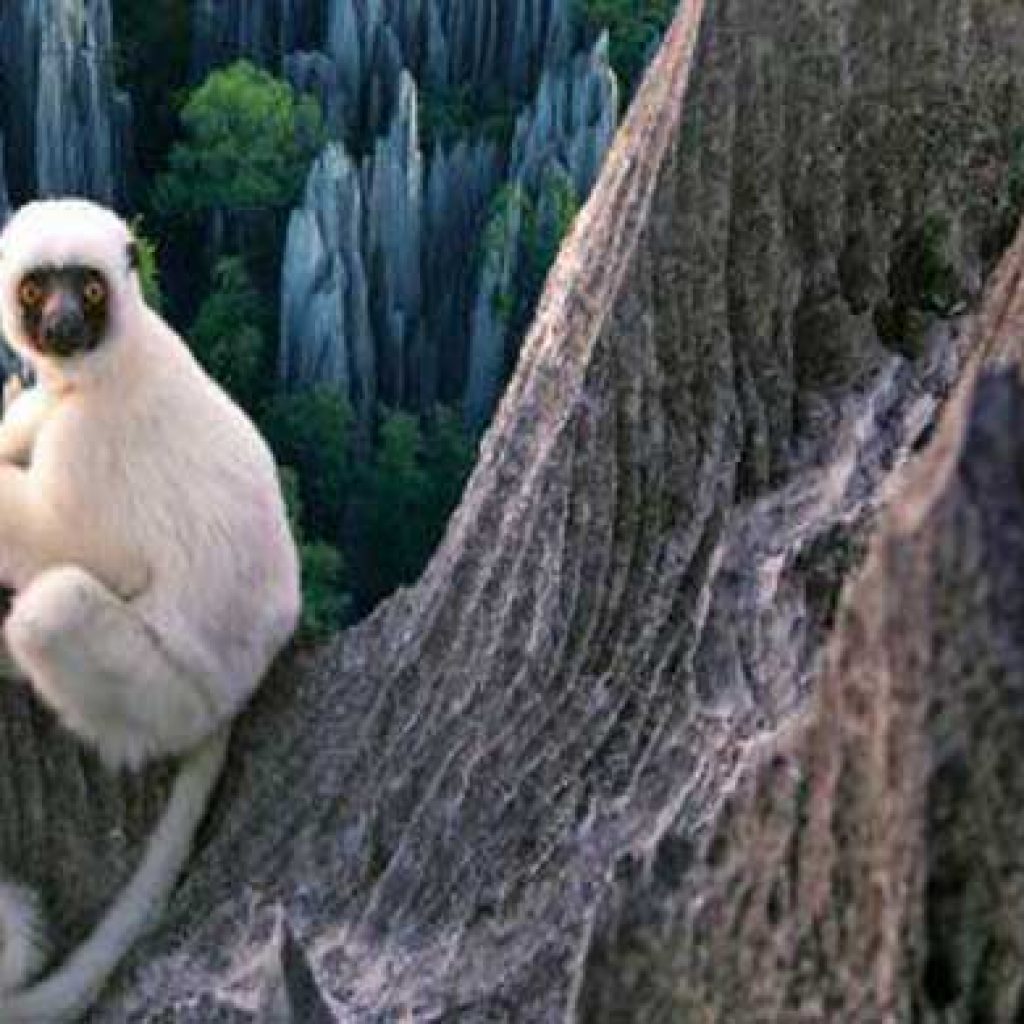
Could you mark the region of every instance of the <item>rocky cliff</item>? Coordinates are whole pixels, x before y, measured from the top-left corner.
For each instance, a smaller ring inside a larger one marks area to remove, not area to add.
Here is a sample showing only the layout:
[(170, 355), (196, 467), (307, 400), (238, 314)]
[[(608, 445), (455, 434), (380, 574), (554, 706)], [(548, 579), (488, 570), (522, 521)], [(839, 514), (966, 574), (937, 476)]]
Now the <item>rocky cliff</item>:
[(124, 201), (132, 158), (129, 144), (131, 115), (127, 97), (115, 88), (110, 0), (29, 0), (5, 4), (0, 12), (0, 59), (4, 68), (0, 86), (0, 129), (6, 144), (6, 186), (16, 205), (36, 196), (83, 194), (111, 204)]
[[(1020, 483), (1018, 374), (1024, 242), (1011, 250), (980, 315), (976, 300), (995, 253), (1011, 237), (1023, 24), (1012, 0), (916, 0), (903, 4), (685, 0), (557, 264), (460, 508), (423, 580), (333, 643), (284, 661), (238, 729), (231, 765), (192, 868), (167, 918), (104, 997), (96, 1021), (662, 1020), (1016, 1021), (1021, 974), (1017, 833)], [(15, 688), (2, 694), (0, 855), (42, 886), (69, 935), (82, 928), (129, 868), (167, 779), (111, 780)], [(325, 193), (358, 168), (333, 150), (320, 173)], [(961, 369), (970, 352), (1004, 367), (980, 378)], [(964, 378), (933, 439), (936, 414), (959, 378)], [(344, 225), (357, 214), (331, 198)]]
[[(294, 214), (285, 247), (281, 285), (281, 379), (288, 389), (326, 384), (345, 391), (367, 421), (375, 402), (424, 410), (439, 401), (463, 406), (474, 426), (485, 426), (517, 352), (524, 326), (509, 314), (509, 298), (538, 287), (527, 283), (530, 262), (539, 262), (538, 228), (552, 202), (550, 192), (570, 185), (574, 204), (588, 194), (618, 121), (618, 91), (604, 41), (590, 47), (575, 28), (567, 0), (490, 1), (426, 0), (400, 5), (333, 0), (325, 5), (273, 1), (241, 5), (200, 3), (194, 8), (193, 66), (196, 77), (241, 55), (262, 63), (319, 99), (334, 141), (311, 172), (303, 204)], [(367, 281), (370, 304), (363, 316), (359, 300), (339, 279)], [(512, 218), (503, 216), (502, 189), (519, 195), (522, 209)], [(356, 210), (362, 229), (358, 236), (332, 218)], [(340, 151), (358, 173), (336, 173)]]
[[(435, 145), (428, 160), (421, 149), (418, 89), (411, 73), (400, 69), (391, 123), (362, 160), (349, 154), (343, 142), (332, 142), (310, 173), (304, 204), (292, 215), (283, 262), (280, 375), (286, 386), (295, 388), (327, 383), (343, 389), (368, 421), (378, 398), (390, 406), (427, 409), (438, 400), (463, 403), (470, 421), (482, 429), (493, 410), (519, 339), (506, 305), (522, 287), (523, 273), (548, 203), (562, 190), (575, 198), (589, 193), (616, 127), (617, 88), (607, 60), (607, 40), (601, 39), (592, 51), (542, 75), (536, 100), (519, 114), (508, 153), (492, 140), (465, 140), (449, 146)], [(514, 202), (494, 205), (501, 182)]]

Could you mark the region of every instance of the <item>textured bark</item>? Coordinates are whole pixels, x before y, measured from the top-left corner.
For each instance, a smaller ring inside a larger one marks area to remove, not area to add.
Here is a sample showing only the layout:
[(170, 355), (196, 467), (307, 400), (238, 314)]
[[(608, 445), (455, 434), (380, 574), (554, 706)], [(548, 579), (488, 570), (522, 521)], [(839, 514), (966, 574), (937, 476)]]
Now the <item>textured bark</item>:
[[(1014, 868), (1012, 703), (1017, 556), (1016, 386), (1003, 378), (985, 386), (994, 413), (942, 430), (933, 467), (882, 532), (855, 597), (841, 605), (844, 626), (821, 673), (840, 583), (859, 556), (894, 474), (923, 442), (972, 339), (997, 321), (950, 318), (972, 293), (1004, 228), (1022, 41), (1016, 1), (920, 0), (903, 4), (687, 0), (551, 276), (539, 313), (463, 501), (423, 581), (329, 646), (285, 661), (239, 727), (229, 772), (190, 873), (163, 924), (116, 980), (94, 1017), (101, 1021), (293, 1021), (659, 1019), (756, 1021), (921, 1019), (968, 1021), (971, 995), (1014, 973), (1019, 950)], [(130, 782), (106, 778), (17, 690), (1, 696), (7, 741), (0, 855), (43, 884), (54, 908), (79, 928), (123, 877), (166, 779)], [(930, 757), (947, 737), (951, 769), (932, 772)], [(1004, 288), (1015, 295), (1022, 255), (1013, 253)], [(948, 975), (961, 981), (945, 996), (927, 979)], [(1013, 1019), (989, 999), (991, 1019)], [(959, 929), (977, 915), (988, 930)], [(1016, 999), (1012, 981), (994, 999)]]
[(1024, 569), (1024, 387), (1021, 380), (1024, 230), (997, 280), (978, 331), (979, 357), (987, 350), (991, 365), (969, 373), (926, 456), (920, 459), (885, 515), (863, 571), (847, 595), (819, 691), (808, 709), (785, 730), (752, 744), (704, 829), (678, 817), (660, 838), (646, 867), (636, 859), (620, 864), (622, 883), (598, 920), (581, 990), (580, 1013), (584, 1021), (814, 1021), (1017, 1022), (1024, 1011), (1024, 846), (1022, 747), (1024, 740), (1024, 592), (1020, 583)]

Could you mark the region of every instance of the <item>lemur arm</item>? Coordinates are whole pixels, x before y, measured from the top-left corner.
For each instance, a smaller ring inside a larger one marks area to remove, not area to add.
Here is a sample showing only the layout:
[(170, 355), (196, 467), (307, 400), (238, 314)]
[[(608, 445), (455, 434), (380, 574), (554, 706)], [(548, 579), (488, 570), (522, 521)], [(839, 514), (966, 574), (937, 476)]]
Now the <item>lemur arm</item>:
[(0, 427), (0, 462), (10, 463), (23, 466), (28, 464), (38, 431), (54, 406), (54, 399), (42, 388), (38, 386), (22, 390), (20, 383), (9, 382), (4, 388), (4, 415)]

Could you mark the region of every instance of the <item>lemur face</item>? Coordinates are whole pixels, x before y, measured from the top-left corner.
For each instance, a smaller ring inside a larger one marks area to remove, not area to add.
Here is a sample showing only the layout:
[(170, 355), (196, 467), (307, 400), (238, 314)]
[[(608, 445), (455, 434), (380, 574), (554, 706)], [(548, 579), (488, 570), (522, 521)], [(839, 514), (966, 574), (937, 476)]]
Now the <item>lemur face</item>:
[(77, 382), (116, 372), (124, 356), (132, 350), (138, 318), (145, 309), (138, 276), (138, 250), (127, 225), (112, 212), (85, 200), (62, 199), (31, 202), (14, 214), (0, 235), (0, 323), (5, 341), (54, 384)]
[(93, 351), (104, 341), (108, 324), (109, 287), (103, 273), (95, 268), (76, 262), (62, 265), (45, 264), (31, 268), (21, 279), (16, 294), (25, 341), (39, 354), (59, 358), (64, 358)]

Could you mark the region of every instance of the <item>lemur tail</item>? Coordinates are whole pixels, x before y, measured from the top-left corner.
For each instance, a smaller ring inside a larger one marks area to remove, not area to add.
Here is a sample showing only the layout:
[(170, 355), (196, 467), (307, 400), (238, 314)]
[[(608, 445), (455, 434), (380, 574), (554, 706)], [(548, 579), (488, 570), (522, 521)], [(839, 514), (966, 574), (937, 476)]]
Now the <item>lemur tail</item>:
[[(211, 737), (184, 759), (162, 817), (147, 844), (141, 865), (92, 933), (50, 976), (27, 988), (11, 993), (0, 990), (0, 1020), (5, 1024), (63, 1024), (81, 1018), (125, 955), (158, 917), (165, 906), (188, 859), (195, 836), (224, 763), (228, 738), (227, 728)], [(0, 891), (0, 927), (5, 928), (5, 958), (7, 942), (13, 939), (12, 955), (27, 958), (22, 969), (27, 975), (38, 968), (41, 952), (39, 920), (32, 901), (18, 890)]]

